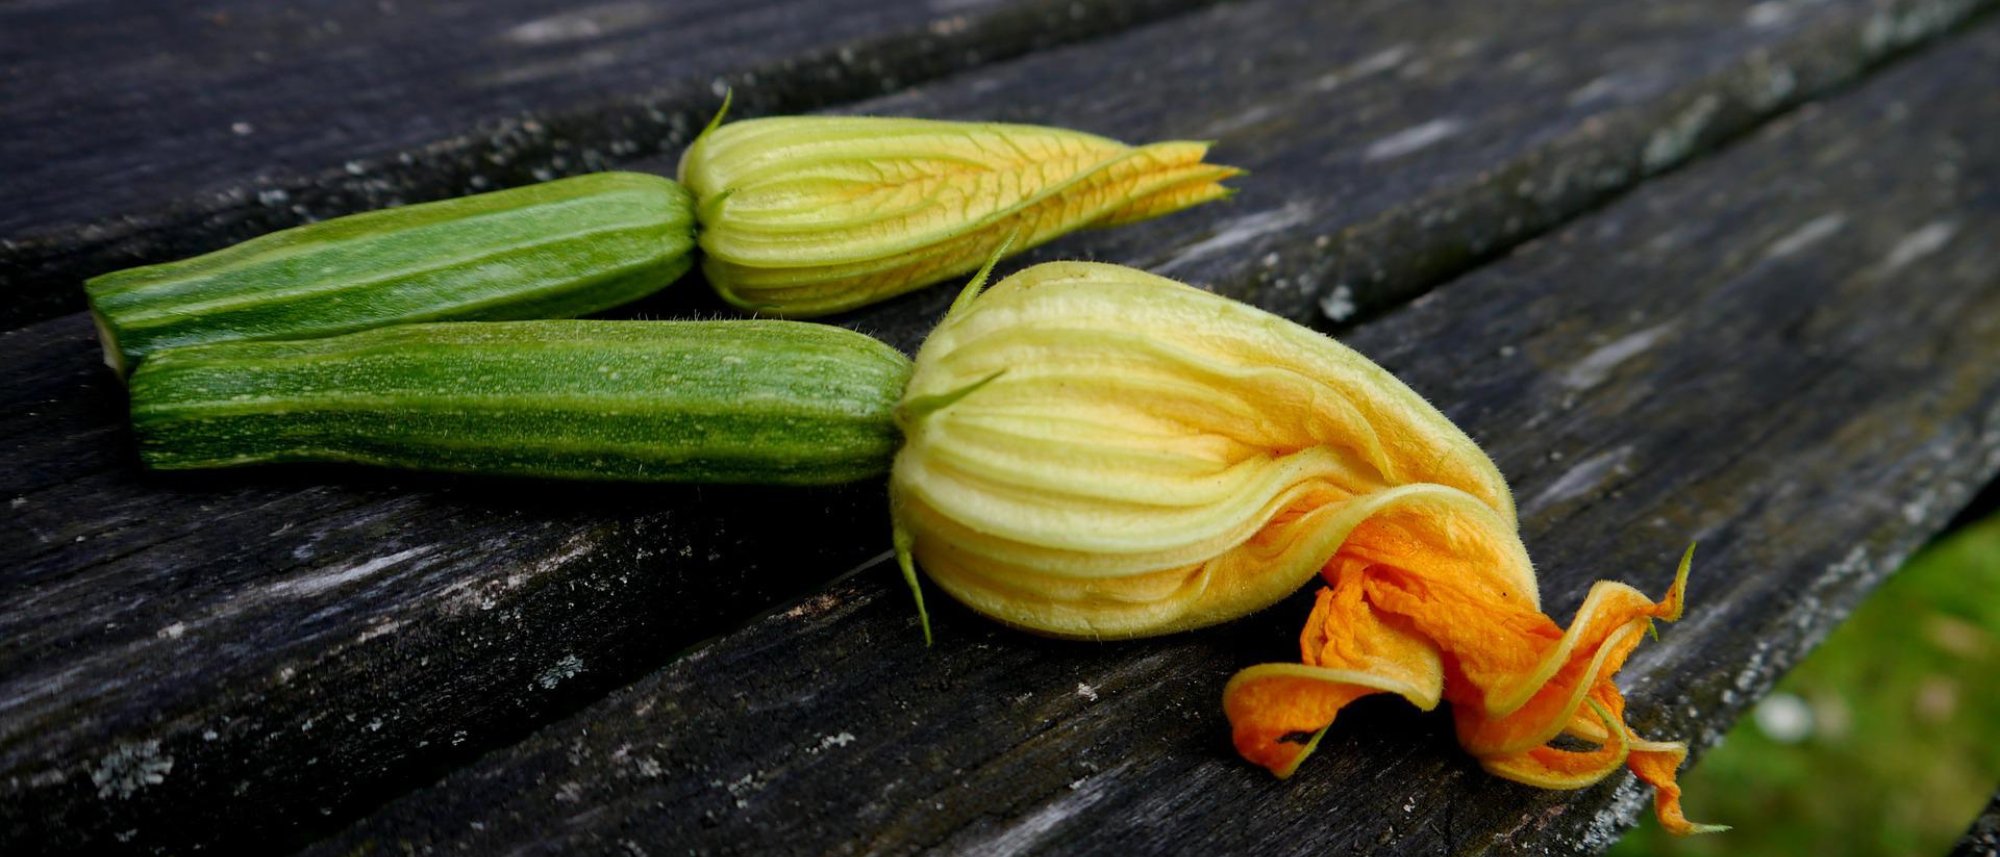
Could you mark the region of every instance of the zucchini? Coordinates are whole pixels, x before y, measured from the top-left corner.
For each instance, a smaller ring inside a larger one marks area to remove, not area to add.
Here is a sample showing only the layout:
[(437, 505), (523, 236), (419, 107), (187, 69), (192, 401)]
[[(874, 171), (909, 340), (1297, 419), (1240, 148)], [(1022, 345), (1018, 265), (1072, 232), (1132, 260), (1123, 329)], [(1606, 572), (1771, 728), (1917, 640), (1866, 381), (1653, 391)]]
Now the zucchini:
[(222, 341), (315, 338), (410, 322), (574, 317), (633, 301), (670, 284), (691, 266), (695, 224), (690, 193), (670, 179), (637, 173), (600, 173), (474, 196), (353, 215), (288, 229), (192, 259), (113, 272), (85, 283), (109, 366), (122, 372), (159, 349)]
[(886, 474), (900, 441), (892, 414), (912, 370), (904, 354), (866, 335), (826, 325), (770, 320), (716, 322), (547, 320), (408, 325), (313, 340), (226, 343), (165, 350), (143, 362), (130, 378), (131, 414), (142, 458), (154, 469), (174, 470), (282, 462), (344, 462), (438, 471), (576, 479), (721, 483), (830, 484)]

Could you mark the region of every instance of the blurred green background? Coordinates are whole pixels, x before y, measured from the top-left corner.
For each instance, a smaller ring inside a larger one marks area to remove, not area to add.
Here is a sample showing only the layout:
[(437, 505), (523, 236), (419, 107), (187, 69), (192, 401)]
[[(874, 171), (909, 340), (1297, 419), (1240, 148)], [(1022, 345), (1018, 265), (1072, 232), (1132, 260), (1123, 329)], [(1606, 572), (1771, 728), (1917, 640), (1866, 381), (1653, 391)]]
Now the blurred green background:
[(1733, 825), (1729, 833), (1678, 840), (1664, 834), (1650, 817), (1609, 852), (1614, 857), (1665, 855), (1944, 855), (2000, 785), (2000, 513), (1956, 531), (1918, 553), (1867, 600), (1685, 776), (1686, 810), (1692, 820)]

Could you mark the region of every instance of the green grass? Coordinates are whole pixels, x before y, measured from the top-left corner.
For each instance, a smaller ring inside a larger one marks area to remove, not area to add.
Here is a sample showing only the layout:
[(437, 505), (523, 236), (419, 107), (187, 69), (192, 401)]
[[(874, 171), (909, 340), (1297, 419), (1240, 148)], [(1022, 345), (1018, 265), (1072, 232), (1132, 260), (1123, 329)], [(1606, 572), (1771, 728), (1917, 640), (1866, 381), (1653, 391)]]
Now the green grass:
[[(1663, 833), (1650, 817), (1609, 852), (1614, 857), (1653, 855), (1940, 855), (1948, 851), (2000, 784), (2000, 514), (1961, 530), (1918, 553), (1776, 687), (1755, 716), (1747, 716), (1683, 778), (1689, 818), (1734, 826), (1729, 833), (1678, 840)], [(1810, 712), (1810, 730), (1784, 742), (1784, 709)]]

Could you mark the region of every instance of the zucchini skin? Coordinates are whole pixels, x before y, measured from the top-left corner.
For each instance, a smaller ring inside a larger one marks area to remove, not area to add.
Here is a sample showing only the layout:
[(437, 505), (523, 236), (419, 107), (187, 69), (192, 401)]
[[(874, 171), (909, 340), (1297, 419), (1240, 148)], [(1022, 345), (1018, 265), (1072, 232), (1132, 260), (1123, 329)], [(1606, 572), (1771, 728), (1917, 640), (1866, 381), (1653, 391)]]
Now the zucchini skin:
[(130, 377), (131, 415), (141, 456), (152, 469), (177, 470), (282, 462), (342, 462), (436, 471), (570, 479), (702, 483), (831, 484), (886, 474), (901, 440), (893, 414), (913, 367), (901, 352), (866, 335), (831, 326), (770, 320), (712, 322), (545, 320), (409, 325), (312, 340), (225, 343), (160, 351)]
[(288, 229), (191, 259), (113, 272), (88, 280), (85, 289), (111, 366), (122, 372), (159, 349), (232, 340), (317, 338), (408, 322), (576, 317), (629, 302), (669, 285), (691, 266), (695, 226), (689, 191), (667, 178), (637, 173), (598, 173), (485, 194), (347, 216)]

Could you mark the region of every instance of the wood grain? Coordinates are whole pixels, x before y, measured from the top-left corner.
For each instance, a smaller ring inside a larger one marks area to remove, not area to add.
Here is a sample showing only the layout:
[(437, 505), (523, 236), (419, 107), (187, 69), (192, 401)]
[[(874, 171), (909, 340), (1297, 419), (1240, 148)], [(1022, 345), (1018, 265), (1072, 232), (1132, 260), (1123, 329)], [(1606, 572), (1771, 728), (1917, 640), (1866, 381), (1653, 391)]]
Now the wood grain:
[[(0, 526), (0, 712), (0, 843), (50, 850), (124, 846), (178, 851), (200, 845), (295, 842), (555, 718), (887, 549), (879, 487), (813, 492), (575, 488), (301, 469), (167, 479), (139, 474), (128, 449), (117, 382), (98, 368), (87, 321), (70, 315), (0, 335), (1, 494), (10, 504)], [(1662, 171), (1958, 22), (1980, 6), (1968, 2), (1812, 3), (1753, 17), (1736, 4), (1687, 0), (1643, 6), (1552, 0), (1505, 13), (1468, 0), (1328, 6), (1296, 0), (1263, 0), (1178, 18), (1087, 45), (1052, 50), (848, 109), (1063, 122), (1134, 138), (1217, 136), (1219, 157), (1256, 171), (1239, 199), (1131, 229), (1060, 242), (1043, 255), (1081, 255), (1149, 265), (1296, 316), (1334, 324), (1343, 271), (1395, 271), (1396, 288), (1351, 291), (1357, 313), (1376, 311), (1631, 186), (1646, 170), (1599, 173), (1596, 165), (1646, 159)], [(938, 288), (841, 320), (911, 348), (951, 293)], [(633, 312), (676, 316), (718, 311), (696, 282)], [(134, 235), (177, 235), (158, 222)]]
[(563, 0), (341, 0), (300, 5), (240, 0), (53, 0), (0, 6), (0, 98), (9, 124), (0, 137), (0, 188), (9, 204), (0, 214), (0, 323), (15, 325), (80, 307), (79, 281), (108, 270), (192, 255), (307, 220), (599, 170), (646, 155), (674, 154), (716, 111), (724, 87), (737, 88), (736, 115), (802, 111), (886, 92), (1030, 51), (1089, 38), (1197, 8), (1210, 0), (801, 0), (570, 3)]
[[(1641, 649), (1622, 676), (1640, 730), (1712, 746), (1730, 721), (2000, 468), (2000, 248), (1979, 238), (2000, 229), (2000, 96), (1975, 71), (2000, 63), (2000, 26), (1988, 26), (1819, 108), (1809, 108), (1724, 154), (1665, 179), (1353, 334), (1347, 341), (1401, 375), (1484, 442), (1514, 482), (1550, 611), (1566, 616), (1592, 579), (1609, 576), (1659, 591), (1688, 541), (1700, 540), (1689, 617)], [(915, 852), (974, 853), (1594, 853), (1609, 844), (1646, 797), (1627, 780), (1576, 793), (1541, 792), (1490, 779), (1450, 745), (1448, 719), (1377, 701), (1349, 713), (1295, 778), (1282, 783), (1232, 757), (1217, 700), (1224, 679), (1242, 665), (1290, 656), (1304, 605), (1297, 600), (1232, 626), (1155, 641), (1094, 645), (1029, 639), (948, 607), (933, 611), (939, 644), (926, 650), (892, 572), (878, 568), (717, 641), (582, 712), (388, 807), (308, 853), (607, 851), (668, 841), (691, 853)]]
[[(1738, 5), (1707, 2), (1628, 4), (1411, 4), (1371, 0), (1358, 3), (1264, 2), (1218, 7), (1098, 43), (1064, 48), (984, 69), (975, 76), (838, 108), (839, 112), (1032, 122), (1079, 128), (1131, 140), (1213, 138), (1211, 159), (1249, 169), (1233, 199), (1136, 226), (1075, 234), (1024, 259), (1085, 258), (1122, 262), (1198, 284), (1306, 324), (1339, 329), (1407, 300), (1742, 134), (1778, 113), (1853, 83), (1859, 76), (1996, 5), (1985, 1), (1777, 4), (1753, 13)], [(953, 296), (951, 288), (938, 288), (834, 319), (913, 349)], [(699, 288), (663, 292), (639, 311), (673, 315), (715, 309)], [(671, 171), (672, 159), (646, 159), (634, 168)]]

